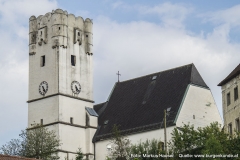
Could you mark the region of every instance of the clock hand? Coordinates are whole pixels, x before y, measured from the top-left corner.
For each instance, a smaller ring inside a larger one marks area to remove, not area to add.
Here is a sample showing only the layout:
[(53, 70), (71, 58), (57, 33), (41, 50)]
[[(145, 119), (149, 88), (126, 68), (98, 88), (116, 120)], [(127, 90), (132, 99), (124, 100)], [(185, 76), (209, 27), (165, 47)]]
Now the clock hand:
[(45, 93), (45, 89), (43, 85), (42, 88)]
[(76, 91), (79, 91), (76, 85), (75, 86)]

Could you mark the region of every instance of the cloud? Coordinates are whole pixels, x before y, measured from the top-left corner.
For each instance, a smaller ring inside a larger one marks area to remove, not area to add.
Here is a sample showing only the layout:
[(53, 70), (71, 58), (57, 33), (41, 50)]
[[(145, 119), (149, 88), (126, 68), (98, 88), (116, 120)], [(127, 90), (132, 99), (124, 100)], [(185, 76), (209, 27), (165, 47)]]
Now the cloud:
[(114, 2), (112, 5), (113, 10), (114, 9), (118, 8), (122, 8), (123, 6), (127, 6), (123, 3), (125, 2), (120, 1), (116, 1), (118, 2)]
[(95, 55), (94, 64), (95, 62), (94, 70), (96, 79), (94, 79), (95, 84), (94, 89), (95, 96), (98, 103), (106, 100), (114, 84), (117, 80), (117, 71), (119, 70), (121, 74), (121, 81), (156, 72), (188, 64), (193, 62), (206, 82), (211, 88), (220, 111), (222, 114), (221, 105), (221, 89), (216, 85), (232, 71), (239, 62), (238, 52), (240, 48), (240, 44), (233, 44), (228, 41), (229, 36), (225, 34), (227, 27), (218, 26), (214, 28), (212, 32), (207, 33), (207, 37), (200, 34), (194, 34), (183, 28), (173, 28), (166, 25), (158, 24), (145, 21), (139, 21), (127, 23), (121, 23), (111, 20), (106, 17), (98, 17), (94, 24), (94, 57)]
[(20, 132), (21, 129), (25, 129), (27, 126), (27, 110), (28, 90), (28, 20), (31, 15), (37, 15), (44, 14), (57, 8), (57, 2), (49, 0), (40, 0), (42, 1), (34, 0), (0, 0), (0, 33), (1, 37), (0, 42), (1, 46), (0, 49), (0, 73), (1, 77), (0, 80), (0, 86), (1, 90), (0, 95), (1, 99), (0, 100), (0, 116), (2, 120), (0, 123), (1, 130), (0, 131), (0, 146), (8, 141), (12, 138), (17, 138), (17, 136)]
[(174, 27), (182, 27), (183, 22), (189, 14), (193, 12), (193, 10), (194, 10), (192, 6), (180, 4), (175, 4), (168, 2), (160, 4), (153, 6), (155, 7), (143, 6), (138, 6), (137, 8), (140, 14), (154, 14), (158, 15), (163, 24), (169, 27), (169, 26)]
[(239, 18), (240, 12), (240, 5), (236, 5), (232, 7), (222, 10), (221, 10), (214, 12), (208, 12), (204, 14), (200, 14), (199, 16), (204, 18), (204, 22), (212, 22), (216, 25), (225, 24), (227, 24), (233, 27), (238, 26), (240, 25), (240, 16)]
[(112, 4), (112, 8), (115, 9), (119, 9), (127, 11), (136, 11), (139, 15), (152, 16), (157, 16), (162, 23), (163, 24), (168, 27), (173, 27), (175, 28), (180, 27), (184, 27), (183, 21), (184, 22), (188, 15), (194, 11), (194, 9), (191, 5), (174, 3), (167, 2), (158, 4), (153, 6), (147, 5), (141, 5), (139, 4), (131, 5), (122, 1), (117, 1)]

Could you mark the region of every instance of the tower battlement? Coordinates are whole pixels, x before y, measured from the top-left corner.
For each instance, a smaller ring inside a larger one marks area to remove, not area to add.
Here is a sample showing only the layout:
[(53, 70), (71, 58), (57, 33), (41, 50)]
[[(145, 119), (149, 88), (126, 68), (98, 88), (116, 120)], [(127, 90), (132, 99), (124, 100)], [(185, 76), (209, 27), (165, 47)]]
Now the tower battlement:
[(93, 23), (91, 19), (87, 18), (85, 20), (79, 16), (77, 17), (73, 14), (68, 14), (68, 12), (61, 9), (57, 9), (47, 13), (45, 15), (41, 15), (36, 18), (34, 15), (29, 18), (29, 54), (32, 55), (36, 54), (37, 48), (45, 44), (50, 43), (53, 49), (57, 47), (62, 47), (64, 48), (71, 47), (71, 43), (76, 44), (82, 45), (84, 49), (86, 54), (91, 55), (93, 54), (92, 49), (93, 44), (92, 40), (93, 36), (92, 31), (92, 27)]

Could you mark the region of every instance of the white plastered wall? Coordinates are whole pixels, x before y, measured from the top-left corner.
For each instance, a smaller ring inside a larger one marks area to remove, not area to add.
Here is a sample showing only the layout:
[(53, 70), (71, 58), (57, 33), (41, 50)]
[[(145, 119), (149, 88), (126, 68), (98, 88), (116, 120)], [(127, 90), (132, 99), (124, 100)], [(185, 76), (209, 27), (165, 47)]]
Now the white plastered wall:
[[(61, 139), (63, 140), (63, 144), (64, 144), (62, 149), (65, 150), (75, 152), (79, 147), (81, 148), (83, 153), (93, 153), (92, 139), (93, 135), (90, 131), (93, 130), (95, 131), (97, 129), (89, 128), (81, 128), (72, 126), (68, 126), (68, 128), (65, 127), (67, 126), (63, 126), (62, 128), (61, 126)], [(70, 123), (70, 117), (74, 118), (73, 119), (73, 124), (84, 126), (86, 126), (86, 111), (85, 107), (93, 108), (93, 103), (89, 102), (82, 101), (77, 99), (69, 98), (64, 96), (60, 96), (59, 101), (59, 108), (60, 106), (59, 113), (59, 120), (65, 122)], [(96, 127), (98, 126), (94, 126), (92, 127)], [(86, 135), (89, 134), (91, 135)]]
[[(164, 141), (164, 129), (157, 129), (159, 130), (154, 130), (140, 133), (132, 134), (133, 135), (128, 135), (127, 137), (131, 142), (132, 144), (136, 144), (140, 142), (145, 142), (148, 138), (148, 140), (155, 139), (160, 139), (163, 143)], [(96, 142), (96, 160), (104, 160), (109, 154), (108, 150), (107, 149), (107, 145), (111, 145), (111, 143), (109, 139), (105, 139), (107, 140), (104, 140)], [(167, 139), (168, 143), (171, 138), (171, 134), (175, 126), (172, 126), (167, 128)]]
[(63, 96), (59, 96), (59, 120), (62, 121), (70, 123), (70, 117), (72, 117), (74, 122), (72, 123), (79, 125), (85, 126), (86, 124), (85, 119), (86, 121), (86, 112), (85, 107), (93, 108), (93, 103), (80, 100), (67, 97)]
[(43, 99), (39, 101), (35, 101), (28, 104), (28, 127), (31, 127), (31, 124), (35, 123), (33, 122), (40, 124), (40, 120), (43, 119), (43, 124), (54, 123), (52, 122), (57, 122), (59, 117), (58, 104), (59, 97), (57, 96), (53, 96), (55, 97), (51, 97), (44, 99)]
[[(216, 121), (222, 125), (222, 120), (220, 116), (219, 112), (213, 97), (211, 91), (208, 89), (197, 86), (191, 85), (189, 85), (184, 97), (183, 100), (182, 106), (180, 107), (179, 114), (177, 118), (176, 125), (177, 127), (183, 126), (183, 123), (192, 125), (193, 124), (195, 128), (200, 127), (204, 127), (208, 125), (213, 122), (217, 122)], [(195, 120), (194, 118), (195, 115)]]

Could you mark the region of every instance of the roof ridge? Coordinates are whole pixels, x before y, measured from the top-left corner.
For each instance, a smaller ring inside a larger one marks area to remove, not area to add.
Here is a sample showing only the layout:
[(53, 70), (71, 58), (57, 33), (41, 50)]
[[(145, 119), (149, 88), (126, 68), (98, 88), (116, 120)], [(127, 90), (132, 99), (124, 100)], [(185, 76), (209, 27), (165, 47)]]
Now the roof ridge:
[(193, 67), (194, 63), (191, 67), (190, 78), (190, 83), (192, 83), (193, 79)]
[(176, 69), (188, 66), (195, 65), (192, 63), (185, 65), (177, 67), (176, 67), (169, 69), (158, 72), (157, 72), (150, 74), (142, 76), (135, 78), (130, 79), (119, 82), (116, 83), (121, 83), (130, 81), (138, 79), (145, 77), (146, 77), (157, 74), (162, 73)]
[(240, 63), (236, 66), (238, 67), (236, 67), (230, 72), (231, 73), (227, 75), (218, 85), (218, 86), (222, 86), (227, 83), (240, 73)]

